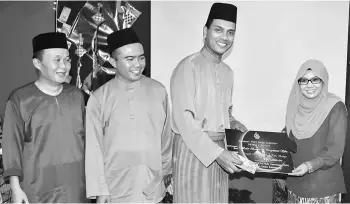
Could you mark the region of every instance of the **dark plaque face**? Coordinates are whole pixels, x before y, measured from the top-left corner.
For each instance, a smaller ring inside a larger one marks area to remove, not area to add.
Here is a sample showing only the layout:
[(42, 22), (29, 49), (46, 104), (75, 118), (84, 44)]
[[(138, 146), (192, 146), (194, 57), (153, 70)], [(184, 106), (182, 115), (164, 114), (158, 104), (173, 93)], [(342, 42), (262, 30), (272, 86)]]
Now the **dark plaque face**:
[(285, 136), (280, 133), (268, 132), (254, 131), (250, 131), (243, 133), (239, 131), (233, 130), (226, 130), (227, 142), (228, 146), (228, 150), (237, 152), (239, 154), (258, 164), (257, 172), (283, 173), (287, 173), (291, 172), (293, 168), (292, 159), (290, 154), (287, 150), (284, 142)]

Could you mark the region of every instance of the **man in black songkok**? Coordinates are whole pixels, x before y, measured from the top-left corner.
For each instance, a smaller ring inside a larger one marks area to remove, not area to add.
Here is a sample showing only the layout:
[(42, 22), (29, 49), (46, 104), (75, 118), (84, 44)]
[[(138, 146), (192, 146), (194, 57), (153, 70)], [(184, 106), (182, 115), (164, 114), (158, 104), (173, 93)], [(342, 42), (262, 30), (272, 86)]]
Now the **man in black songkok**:
[(12, 199), (14, 203), (84, 203), (88, 201), (85, 196), (84, 147), (85, 141), (84, 120), (84, 100), (82, 92), (74, 86), (64, 83), (69, 73), (71, 66), (66, 36), (62, 33), (51, 32), (38, 35), (32, 39), (33, 57), (32, 61), (38, 73), (38, 77), (35, 81), (14, 90), (10, 95), (6, 105), (4, 121), (3, 155), (4, 173), (4, 179), (10, 181), (12, 192)]
[(173, 130), (176, 134), (174, 140), (174, 173), (174, 203), (228, 203), (228, 172), (233, 173), (240, 170), (235, 165), (243, 163), (236, 154), (232, 153), (225, 149), (225, 129), (238, 129), (246, 132), (246, 127), (234, 118), (231, 113), (232, 107), (233, 73), (229, 66), (222, 62), (222, 57), (232, 46), (236, 30), (237, 7), (231, 4), (223, 3), (213, 3), (203, 31), (204, 45), (200, 52), (191, 55), (182, 60), (173, 72), (170, 86), (173, 114)]
[(142, 74), (146, 64), (143, 47), (136, 34), (130, 27), (110, 34), (107, 39), (109, 51), (112, 57), (109, 61), (116, 69), (116, 76), (98, 89), (90, 96), (86, 109), (86, 171), (87, 193), (88, 198), (97, 198), (97, 203), (159, 203), (165, 195), (165, 182), (171, 173), (172, 153), (172, 137), (170, 123), (170, 112), (166, 90), (161, 83)]

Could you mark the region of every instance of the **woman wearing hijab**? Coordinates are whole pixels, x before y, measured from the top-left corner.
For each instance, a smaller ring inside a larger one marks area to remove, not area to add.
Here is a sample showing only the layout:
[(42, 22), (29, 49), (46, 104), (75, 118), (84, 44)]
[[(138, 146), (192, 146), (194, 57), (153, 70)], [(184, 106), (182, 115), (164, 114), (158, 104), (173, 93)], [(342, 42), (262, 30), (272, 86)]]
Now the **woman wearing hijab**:
[(298, 147), (297, 153), (292, 153), (293, 162), (296, 167), (287, 179), (288, 199), (288, 203), (335, 203), (340, 202), (340, 193), (346, 192), (343, 174), (340, 164), (340, 159), (343, 154), (347, 127), (347, 111), (345, 105), (338, 96), (328, 92), (328, 81), (329, 77), (326, 69), (322, 62), (312, 59), (303, 63), (298, 73), (288, 100), (286, 119), (286, 127), (288, 136), (295, 141)]

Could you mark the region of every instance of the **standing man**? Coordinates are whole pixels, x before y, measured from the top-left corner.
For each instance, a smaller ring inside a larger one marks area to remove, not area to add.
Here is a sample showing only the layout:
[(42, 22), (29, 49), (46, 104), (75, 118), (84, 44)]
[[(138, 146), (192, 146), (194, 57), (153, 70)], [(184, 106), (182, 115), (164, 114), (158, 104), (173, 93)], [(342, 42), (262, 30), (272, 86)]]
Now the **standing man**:
[(233, 43), (236, 29), (236, 17), (237, 9), (235, 5), (220, 3), (214, 3), (211, 8), (208, 18), (203, 30), (204, 42), (204, 46), (199, 52), (189, 56), (182, 60), (173, 72), (171, 79), (171, 98), (173, 106), (173, 115), (172, 126), (173, 130), (176, 134), (174, 138), (174, 153), (173, 157), (174, 167), (174, 202), (185, 203), (228, 203), (228, 176), (227, 172), (233, 173), (239, 171), (235, 165), (243, 163), (235, 154), (225, 150), (225, 129), (231, 128), (246, 131), (246, 127), (236, 120), (231, 114), (232, 106), (233, 72), (226, 64), (222, 62), (222, 55), (229, 50)]
[(160, 202), (165, 195), (165, 186), (163, 180), (168, 180), (166, 176), (171, 173), (172, 143), (171, 129), (169, 119), (169, 108), (166, 90), (162, 84), (150, 78), (143, 76), (142, 73), (146, 65), (143, 47), (136, 34), (130, 27), (110, 34), (107, 39), (113, 65), (117, 71), (116, 77), (97, 89), (90, 97), (87, 105), (86, 116), (87, 135), (86, 158), (86, 181), (88, 198), (97, 198), (97, 203), (111, 202), (116, 203), (127, 203)]
[(4, 179), (10, 180), (13, 202), (18, 203), (83, 203), (88, 201), (85, 197), (84, 152), (84, 101), (82, 92), (74, 86), (64, 83), (71, 68), (71, 63), (65, 33), (45, 33), (37, 36), (33, 39), (33, 63), (37, 71), (38, 79), (13, 91), (10, 95), (6, 105), (4, 121), (3, 150)]

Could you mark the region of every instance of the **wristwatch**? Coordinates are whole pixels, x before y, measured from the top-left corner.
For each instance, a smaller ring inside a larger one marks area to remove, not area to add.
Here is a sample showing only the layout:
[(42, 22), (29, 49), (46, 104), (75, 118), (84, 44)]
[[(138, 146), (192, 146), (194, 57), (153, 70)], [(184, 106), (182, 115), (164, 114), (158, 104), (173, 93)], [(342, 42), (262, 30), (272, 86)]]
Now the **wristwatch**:
[(308, 168), (308, 173), (310, 173), (314, 172), (314, 170), (310, 162), (304, 162)]

